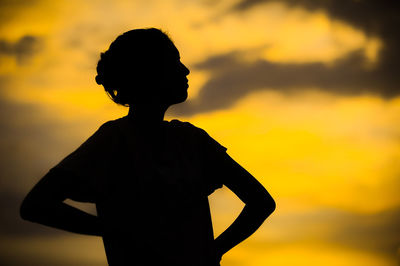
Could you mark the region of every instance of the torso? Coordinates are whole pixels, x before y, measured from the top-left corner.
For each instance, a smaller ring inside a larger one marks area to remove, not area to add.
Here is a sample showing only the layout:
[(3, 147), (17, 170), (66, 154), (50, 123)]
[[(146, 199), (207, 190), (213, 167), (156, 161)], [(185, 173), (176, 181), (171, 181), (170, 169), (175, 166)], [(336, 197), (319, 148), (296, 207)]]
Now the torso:
[(115, 172), (108, 176), (106, 191), (96, 204), (99, 217), (103, 220), (105, 229), (103, 240), (109, 265), (206, 265), (204, 260), (208, 251), (212, 248), (213, 234), (211, 218), (207, 195), (203, 193), (199, 168), (202, 164), (198, 160), (195, 144), (181, 122), (176, 120), (169, 122), (163, 122), (159, 131), (154, 134), (141, 134), (129, 120), (125, 117), (112, 122), (120, 139), (115, 159)]

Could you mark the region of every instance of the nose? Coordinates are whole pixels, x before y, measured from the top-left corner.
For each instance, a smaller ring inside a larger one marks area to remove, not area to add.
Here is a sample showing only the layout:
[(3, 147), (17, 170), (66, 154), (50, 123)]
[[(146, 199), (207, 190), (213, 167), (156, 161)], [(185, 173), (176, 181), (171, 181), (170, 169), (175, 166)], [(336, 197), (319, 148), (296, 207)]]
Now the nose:
[(182, 62), (180, 63), (183, 70), (185, 74), (185, 75), (189, 75), (190, 73), (190, 71)]

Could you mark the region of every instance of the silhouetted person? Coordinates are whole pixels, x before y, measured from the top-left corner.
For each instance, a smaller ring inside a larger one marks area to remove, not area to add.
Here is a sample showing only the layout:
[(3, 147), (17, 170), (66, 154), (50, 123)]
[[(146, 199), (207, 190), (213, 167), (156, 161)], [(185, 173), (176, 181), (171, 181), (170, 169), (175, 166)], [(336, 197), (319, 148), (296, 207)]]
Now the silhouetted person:
[[(20, 212), (23, 219), (76, 233), (102, 236), (109, 265), (165, 265), (169, 266), (190, 265), (213, 266), (218, 265), (223, 254), (251, 235), (275, 209), (275, 202), (261, 184), (226, 153), (226, 149), (213, 139), (203, 130), (189, 123), (176, 120), (164, 121), (164, 115), (169, 106), (186, 101), (187, 95), (189, 70), (181, 63), (179, 52), (167, 35), (156, 28), (131, 30), (119, 36), (101, 56), (97, 69), (96, 81), (103, 86), (114, 102), (129, 107), (129, 115), (105, 123), (77, 149), (49, 171), (30, 192), (23, 201)], [(224, 184), (245, 203), (245, 207), (233, 224), (214, 240), (208, 196)], [(96, 203), (97, 217), (62, 202), (68, 198), (76, 201)]]

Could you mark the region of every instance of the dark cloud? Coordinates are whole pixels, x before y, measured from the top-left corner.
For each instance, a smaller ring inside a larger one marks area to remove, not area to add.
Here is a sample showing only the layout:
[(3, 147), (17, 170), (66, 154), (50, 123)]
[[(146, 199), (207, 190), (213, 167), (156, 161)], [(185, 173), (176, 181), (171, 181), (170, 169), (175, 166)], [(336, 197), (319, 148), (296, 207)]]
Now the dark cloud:
[(366, 62), (361, 50), (331, 66), (321, 63), (293, 64), (277, 64), (262, 60), (250, 63), (240, 60), (240, 53), (231, 53), (211, 58), (195, 66), (196, 69), (207, 70), (212, 74), (211, 78), (202, 88), (197, 98), (173, 107), (172, 112), (179, 114), (190, 115), (196, 113), (228, 108), (239, 99), (252, 92), (264, 89), (274, 89), (287, 92), (312, 88), (320, 88), (333, 93), (338, 93), (346, 95), (356, 95), (366, 93), (375, 94), (384, 97), (390, 97), (400, 94), (400, 89), (397, 85), (400, 78), (396, 77), (396, 82), (392, 79), (386, 79), (379, 69), (368, 70), (364, 66)]
[(15, 42), (9, 42), (8, 40), (0, 39), (0, 56), (4, 55), (15, 56), (18, 63), (22, 64), (23, 63), (37, 52), (40, 50), (40, 40), (34, 36), (27, 35), (22, 37), (17, 41)]
[(375, 213), (366, 214), (349, 212), (336, 210), (325, 210), (318, 214), (320, 219), (316, 218), (315, 222), (322, 224), (326, 223), (331, 225), (332, 232), (327, 235), (321, 235), (324, 239), (336, 244), (366, 251), (383, 253), (389, 255), (394, 255), (400, 243), (400, 206), (392, 208)]
[[(400, 36), (397, 31), (400, 25), (400, 18), (399, 14), (400, 8), (400, 1), (352, 0), (341, 1), (329, 0), (320, 1), (306, 0), (281, 0), (285, 3), (292, 7), (301, 7), (312, 11), (321, 10), (325, 11), (332, 18), (341, 20), (363, 30), (367, 35), (382, 38), (384, 46), (380, 55), (379, 72), (380, 76), (391, 81), (393, 85), (397, 87), (398, 81), (398, 70), (400, 66), (400, 52), (398, 48), (400, 44)], [(272, 0), (242, 0), (234, 6), (232, 10), (238, 12), (243, 12), (250, 8), (266, 2), (275, 2)], [(398, 91), (392, 95), (398, 94)]]
[(0, 0), (0, 28), (4, 28), (8, 27), (8, 22), (10, 22), (14, 20), (23, 15), (25, 11), (29, 10), (31, 7), (36, 5), (42, 1), (40, 0)]
[[(94, 261), (95, 262), (87, 261), (87, 259), (75, 258), (70, 258), (75, 254), (71, 254), (71, 257), (67, 260), (64, 258), (55, 258), (51, 256), (43, 256), (42, 254), (34, 255), (33, 256), (31, 252), (29, 255), (23, 254), (21, 257), (21, 253), (19, 256), (11, 256), (8, 254), (0, 254), (0, 260), (2, 263), (2, 265), (13, 266), (29, 265), (30, 266), (74, 266), (78, 265), (93, 266), (106, 266), (108, 265), (104, 256), (104, 262), (97, 262), (95, 258)], [(58, 243), (61, 247), (62, 243), (62, 239)], [(76, 242), (78, 245), (79, 243), (77, 240)]]
[[(332, 234), (330, 238), (339, 244), (361, 249), (368, 250), (372, 252), (380, 252), (393, 256), (400, 245), (400, 205), (398, 207), (382, 211), (378, 213), (370, 214), (354, 214), (348, 213), (340, 219), (336, 219), (338, 227)], [(334, 217), (330, 222), (335, 221)]]
[(400, 3), (397, 1), (385, 1), (363, 0), (346, 0), (342, 1), (328, 0), (321, 1), (307, 0), (242, 0), (232, 7), (231, 11), (244, 11), (263, 3), (275, 2), (284, 3), (292, 7), (301, 7), (312, 11), (321, 10), (321, 9), (328, 13), (331, 17), (343, 20), (363, 29), (368, 33), (379, 34), (383, 34), (385, 35), (390, 32), (394, 32), (397, 30), (393, 27), (398, 24), (400, 20), (398, 13), (400, 7)]
[[(60, 230), (54, 229), (24, 221), (19, 216), (19, 208), (23, 199), (29, 191), (49, 169), (79, 146), (98, 126), (98, 121), (92, 117), (84, 118), (80, 121), (70, 123), (63, 120), (61, 114), (57, 115), (58, 110), (53, 110), (54, 116), (46, 115), (49, 111), (41, 106), (40, 103), (21, 103), (5, 100), (0, 97), (0, 220), (0, 242), (2, 236), (17, 235), (49, 235), (60, 234)], [(0, 86), (5, 86), (11, 89), (12, 84), (0, 76)], [(76, 207), (93, 212), (93, 208), (82, 205), (75, 205)], [(81, 128), (88, 128), (79, 135), (75, 134)]]
[[(380, 53), (378, 62), (372, 70), (365, 67), (367, 63), (362, 51), (357, 51), (337, 62), (333, 66), (329, 66), (319, 63), (293, 64), (278, 64), (260, 60), (251, 64), (241, 61), (239, 53), (231, 53), (210, 58), (194, 67), (203, 70), (208, 70), (211, 74), (211, 78), (203, 87), (198, 98), (172, 108), (172, 113), (190, 115), (195, 113), (227, 108), (248, 93), (266, 88), (284, 91), (317, 88), (339, 94), (354, 95), (367, 93), (374, 94), (384, 97), (393, 97), (400, 94), (400, 76), (397, 71), (400, 67), (400, 38), (398, 33), (400, 2), (396, 1), (338, 1), (328, 0), (322, 1), (300, 0), (282, 0), (291, 7), (302, 7), (312, 11), (323, 10), (332, 18), (342, 20), (364, 31), (368, 36), (380, 38), (383, 42), (383, 48)], [(228, 12), (244, 12), (262, 3), (274, 2), (270, 0), (242, 0)]]
[(9, 102), (0, 99), (0, 194), (12, 191), (17, 193), (27, 192), (28, 187), (32, 187), (35, 179), (44, 174), (49, 162), (54, 161), (52, 157), (57, 155), (56, 148), (60, 146), (60, 142), (51, 133), (57, 128), (57, 124), (44, 118), (43, 111), (39, 106), (32, 104), (25, 104)]
[[(101, 118), (96, 118), (90, 115), (81, 115), (79, 120), (65, 120), (62, 109), (50, 109), (48, 105), (43, 105), (40, 101), (28, 103), (16, 102), (1, 97), (1, 89), (0, 92), (0, 194), (9, 189), (18, 190), (19, 193), (26, 193), (28, 188), (32, 187), (35, 181), (49, 169), (76, 148), (92, 134), (98, 127), (102, 123)], [(0, 77), (0, 87), (8, 92), (19, 88), (7, 78)], [(29, 184), (20, 183), (24, 181), (29, 181)]]
[[(0, 100), (0, 215), (0, 242), (2, 236), (52, 235), (57, 234), (62, 234), (62, 231), (22, 220), (19, 215), (19, 208), (23, 199), (29, 191), (50, 168), (77, 147), (85, 136), (80, 139), (68, 138), (61, 132), (67, 130), (72, 125), (66, 126), (62, 120), (58, 121), (54, 121), (50, 120), (43, 115), (44, 111), (38, 105), (7, 102)], [(77, 127), (72, 127), (75, 132)]]

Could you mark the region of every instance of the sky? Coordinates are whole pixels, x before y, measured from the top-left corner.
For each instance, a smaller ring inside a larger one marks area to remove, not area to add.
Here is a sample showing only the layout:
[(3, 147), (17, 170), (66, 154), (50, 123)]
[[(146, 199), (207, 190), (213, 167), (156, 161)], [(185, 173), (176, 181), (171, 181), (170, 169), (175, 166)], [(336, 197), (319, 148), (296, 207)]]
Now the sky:
[[(400, 264), (400, 106), (399, 68), (400, 64), (400, 38), (398, 34), (400, 4), (393, 1), (228, 0), (104, 1), (0, 0), (0, 261), (2, 265), (94, 265), (107, 265), (101, 239), (69, 233), (23, 221), (19, 217), (19, 206), (24, 196), (47, 171), (86, 140), (104, 122), (126, 115), (127, 109), (112, 102), (94, 80), (96, 65), (100, 55), (119, 34), (134, 28), (157, 27), (167, 32), (179, 49), (182, 61), (190, 69), (188, 101), (169, 108), (166, 118), (187, 121), (206, 130), (211, 136), (228, 149), (228, 153), (259, 180), (276, 200), (277, 209), (256, 233), (224, 256), (221, 265), (226, 266), (292, 265), (393, 266)], [(210, 196), (215, 234), (221, 233), (238, 215), (243, 205), (233, 193), (224, 187)], [(89, 211), (94, 207), (70, 201), (74, 205)]]

